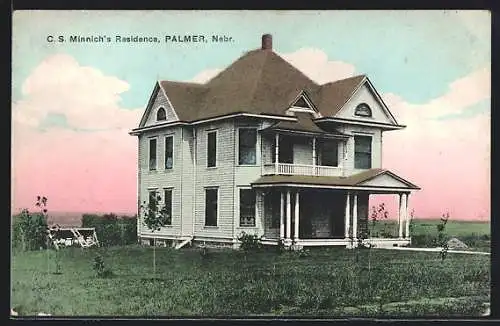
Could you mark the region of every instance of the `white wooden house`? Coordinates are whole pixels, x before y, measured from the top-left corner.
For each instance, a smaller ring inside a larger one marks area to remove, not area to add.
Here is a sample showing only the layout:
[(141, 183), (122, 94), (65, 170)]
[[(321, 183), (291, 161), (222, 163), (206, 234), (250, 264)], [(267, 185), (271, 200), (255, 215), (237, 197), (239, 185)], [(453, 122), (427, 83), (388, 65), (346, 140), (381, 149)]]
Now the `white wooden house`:
[(238, 246), (238, 236), (243, 232), (260, 235), (264, 244), (276, 244), (281, 238), (286, 245), (311, 246), (339, 245), (349, 247), (356, 244), (368, 221), (370, 195), (393, 194), (399, 197), (399, 234), (392, 238), (372, 238), (367, 240), (378, 246), (399, 246), (410, 244), (408, 205), (409, 194), (419, 187), (382, 167), (383, 132), (402, 129), (366, 75), (362, 75), (320, 85), (314, 82), (273, 51), (271, 34), (262, 35), (262, 47), (246, 53), (209, 81), (203, 84), (170, 81), (157, 81), (138, 127), (129, 133), (138, 137), (138, 203), (147, 202), (150, 194), (159, 194), (171, 217), (170, 224), (153, 233), (138, 221), (139, 239), (166, 239), (179, 243), (191, 241)]

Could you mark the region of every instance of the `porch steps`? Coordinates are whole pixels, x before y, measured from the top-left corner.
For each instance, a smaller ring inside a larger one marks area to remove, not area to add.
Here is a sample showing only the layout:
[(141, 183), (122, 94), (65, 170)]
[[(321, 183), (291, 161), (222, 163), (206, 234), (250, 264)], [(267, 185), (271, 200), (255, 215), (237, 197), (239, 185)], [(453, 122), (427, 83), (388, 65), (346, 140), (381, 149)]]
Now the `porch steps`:
[(191, 236), (187, 238), (184, 238), (184, 240), (176, 245), (175, 248), (177, 250), (181, 248), (192, 241), (194, 237), (192, 236)]

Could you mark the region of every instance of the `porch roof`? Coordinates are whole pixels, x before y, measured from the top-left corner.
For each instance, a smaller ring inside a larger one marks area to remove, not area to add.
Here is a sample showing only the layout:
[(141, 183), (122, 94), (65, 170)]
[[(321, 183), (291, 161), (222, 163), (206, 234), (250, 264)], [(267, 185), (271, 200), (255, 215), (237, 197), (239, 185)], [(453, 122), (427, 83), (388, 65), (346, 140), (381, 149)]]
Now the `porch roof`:
[(285, 133), (296, 134), (308, 134), (313, 136), (317, 136), (325, 138), (349, 138), (349, 135), (344, 134), (337, 131), (327, 131), (320, 128), (313, 120), (313, 118), (310, 113), (296, 112), (294, 116), (298, 119), (295, 121), (281, 121), (269, 127), (261, 130), (263, 132), (276, 131), (280, 131)]
[(260, 177), (259, 179), (252, 183), (252, 187), (292, 186), (297, 187), (334, 188), (335, 189), (371, 190), (392, 191), (401, 192), (413, 190), (420, 190), (419, 187), (388, 170), (379, 168), (375, 169), (370, 169), (347, 177), (337, 176), (318, 176), (296, 175), (268, 175)]

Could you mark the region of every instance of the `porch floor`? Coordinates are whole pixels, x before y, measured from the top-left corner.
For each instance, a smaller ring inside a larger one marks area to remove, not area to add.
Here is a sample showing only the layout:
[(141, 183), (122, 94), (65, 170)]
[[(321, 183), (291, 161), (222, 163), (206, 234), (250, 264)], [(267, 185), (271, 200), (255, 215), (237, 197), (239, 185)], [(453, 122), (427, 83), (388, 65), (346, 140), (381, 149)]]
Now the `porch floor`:
[[(349, 238), (322, 238), (320, 239), (299, 239), (295, 240), (289, 239), (283, 239), (285, 246), (291, 246), (293, 242), (293, 244), (297, 246), (307, 247), (316, 246), (344, 246), (348, 248), (356, 247), (358, 244), (358, 240), (353, 240)], [(368, 244), (372, 244), (372, 246), (376, 248), (399, 247), (407, 246), (411, 244), (411, 238), (369, 238), (367, 239), (363, 239), (361, 243)], [(275, 238), (272, 239), (268, 238), (262, 238), (262, 243), (268, 245), (277, 245), (279, 240)]]

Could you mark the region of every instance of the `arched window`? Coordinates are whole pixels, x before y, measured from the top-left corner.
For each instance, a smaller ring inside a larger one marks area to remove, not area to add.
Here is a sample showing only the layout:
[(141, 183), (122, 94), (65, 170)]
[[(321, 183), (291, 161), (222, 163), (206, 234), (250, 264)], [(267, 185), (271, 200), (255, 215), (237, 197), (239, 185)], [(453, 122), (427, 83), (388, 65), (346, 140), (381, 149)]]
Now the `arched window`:
[(365, 103), (360, 103), (355, 109), (355, 115), (357, 116), (370, 117), (372, 116), (372, 112), (369, 106)]
[(160, 107), (157, 112), (156, 120), (159, 121), (167, 120), (166, 119), (166, 112), (164, 108), (162, 107)]

